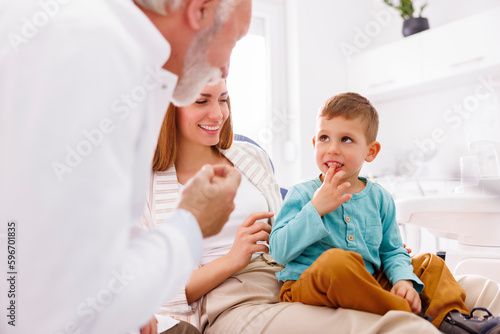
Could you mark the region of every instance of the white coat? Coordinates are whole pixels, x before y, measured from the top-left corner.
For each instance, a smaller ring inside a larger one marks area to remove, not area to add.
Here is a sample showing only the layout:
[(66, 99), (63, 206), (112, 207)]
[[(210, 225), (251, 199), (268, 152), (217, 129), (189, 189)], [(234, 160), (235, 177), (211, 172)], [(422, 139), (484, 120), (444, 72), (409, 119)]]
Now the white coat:
[[(201, 253), (201, 232), (193, 216), (185, 211), (177, 211), (166, 223), (151, 231), (143, 231), (136, 228), (144, 209), (153, 155), (163, 118), (178, 77), (160, 68), (170, 56), (170, 46), (156, 28), (131, 0), (41, 0), (0, 0), (0, 265), (2, 281), (0, 333), (124, 333), (138, 328), (149, 320), (158, 306), (185, 284)], [(5, 285), (6, 274), (13, 278)], [(7, 285), (13, 294), (4, 293)], [(7, 254), (7, 242), (13, 246)], [(8, 254), (13, 262), (7, 263)]]

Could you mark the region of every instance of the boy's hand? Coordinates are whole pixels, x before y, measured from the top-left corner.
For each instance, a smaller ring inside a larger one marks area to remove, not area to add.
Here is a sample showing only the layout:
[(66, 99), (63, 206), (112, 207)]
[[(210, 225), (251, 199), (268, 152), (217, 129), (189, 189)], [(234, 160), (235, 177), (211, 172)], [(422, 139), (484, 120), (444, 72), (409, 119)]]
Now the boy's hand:
[(345, 182), (339, 185), (340, 179), (346, 173), (342, 171), (335, 173), (334, 168), (329, 168), (324, 176), (323, 185), (316, 191), (311, 200), (312, 204), (320, 216), (327, 214), (337, 209), (338, 207), (352, 198), (352, 194), (343, 194), (350, 186), (350, 182)]
[(407, 300), (413, 313), (418, 314), (421, 312), (421, 302), (420, 297), (416, 290), (413, 287), (413, 283), (408, 280), (401, 280), (396, 282), (390, 292), (403, 298)]

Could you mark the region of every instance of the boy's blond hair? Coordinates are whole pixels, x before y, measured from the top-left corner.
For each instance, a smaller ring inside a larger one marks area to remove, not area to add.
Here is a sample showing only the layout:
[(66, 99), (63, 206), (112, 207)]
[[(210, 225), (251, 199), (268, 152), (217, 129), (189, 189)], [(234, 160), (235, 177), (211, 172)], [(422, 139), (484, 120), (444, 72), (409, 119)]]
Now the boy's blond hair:
[(321, 107), (318, 113), (318, 118), (323, 117), (328, 120), (334, 117), (341, 116), (348, 120), (357, 119), (361, 119), (365, 125), (365, 132), (367, 143), (370, 143), (376, 140), (379, 122), (378, 114), (376, 110), (369, 101), (368, 99), (356, 93), (348, 92), (346, 93), (338, 94), (326, 100), (324, 104)]

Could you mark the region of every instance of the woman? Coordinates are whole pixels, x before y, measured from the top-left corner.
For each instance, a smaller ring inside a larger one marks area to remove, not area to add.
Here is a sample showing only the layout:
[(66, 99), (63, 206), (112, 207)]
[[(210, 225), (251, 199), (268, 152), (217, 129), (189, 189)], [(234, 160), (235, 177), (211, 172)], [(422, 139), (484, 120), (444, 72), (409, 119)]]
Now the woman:
[(193, 105), (181, 108), (170, 105), (163, 123), (153, 164), (153, 174), (148, 203), (149, 211), (144, 215), (141, 225), (149, 227), (161, 222), (175, 209), (179, 192), (184, 184), (206, 164), (218, 165), (223, 164), (234, 165), (241, 171), (243, 176), (235, 201), (235, 209), (223, 229), (218, 235), (204, 240), (204, 250), (199, 269), (194, 272), (186, 288), (175, 301), (162, 307), (158, 313), (169, 315), (189, 321), (198, 327), (198, 317), (194, 315), (201, 305), (188, 305), (198, 300), (233, 274), (246, 267), (251, 260), (256, 258), (268, 250), (266, 243), (271, 229), (272, 214), (280, 209), (281, 195), (273, 174), (272, 168), (266, 153), (254, 145), (247, 143), (233, 143), (233, 134), (231, 120), (229, 98), (224, 80), (216, 85), (206, 87)]
[(185, 291), (180, 292), (177, 299), (163, 306), (157, 313), (172, 316), (191, 322), (205, 333), (300, 333), (321, 332), (333, 328), (339, 333), (397, 333), (413, 331), (419, 333), (439, 333), (430, 323), (408, 312), (392, 311), (383, 316), (357, 311), (304, 305), (300, 303), (278, 303), (281, 284), (274, 275), (282, 269), (267, 255), (267, 243), (273, 220), (281, 205), (281, 196), (267, 155), (256, 146), (245, 142), (233, 142), (230, 106), (225, 80), (216, 85), (206, 86), (197, 101), (191, 105), (181, 108), (169, 107), (163, 123), (154, 159), (152, 180), (147, 209), (141, 224), (150, 227), (162, 222), (175, 207), (182, 186), (205, 164), (233, 164), (242, 174), (242, 180), (235, 199), (235, 210), (219, 235), (205, 239), (201, 267), (194, 271)]

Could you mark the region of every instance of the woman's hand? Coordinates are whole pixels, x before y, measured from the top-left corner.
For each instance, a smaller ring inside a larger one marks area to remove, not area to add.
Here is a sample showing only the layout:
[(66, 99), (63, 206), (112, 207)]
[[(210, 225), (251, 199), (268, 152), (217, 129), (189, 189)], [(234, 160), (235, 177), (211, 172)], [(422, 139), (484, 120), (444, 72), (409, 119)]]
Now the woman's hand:
[(256, 242), (264, 242), (268, 243), (271, 230), (271, 226), (266, 222), (255, 222), (258, 220), (271, 218), (274, 214), (271, 212), (257, 212), (250, 214), (237, 229), (235, 240), (231, 249), (227, 255), (231, 259), (231, 263), (235, 265), (236, 271), (242, 269), (247, 266), (250, 261), (252, 254), (256, 252), (268, 252), (268, 245)]
[(156, 317), (153, 316), (153, 317), (146, 325), (141, 328), (140, 333), (141, 334), (156, 334), (158, 333), (157, 326), (158, 321), (157, 321)]
[(395, 283), (393, 287), (390, 291), (391, 293), (399, 296), (407, 300), (413, 313), (418, 314), (421, 312), (421, 302), (420, 297), (416, 290), (413, 287), (413, 283), (408, 280), (400, 280)]
[(328, 169), (324, 177), (323, 183), (320, 188), (316, 191), (311, 200), (312, 204), (320, 216), (330, 213), (337, 209), (341, 205), (351, 199), (352, 195), (350, 194), (344, 194), (346, 190), (350, 187), (350, 182), (345, 182), (339, 185), (341, 177), (345, 175), (344, 171), (335, 172), (333, 167)]
[(194, 302), (213, 289), (236, 272), (246, 267), (250, 261), (252, 254), (256, 252), (268, 252), (268, 246), (264, 244), (257, 244), (257, 242), (268, 242), (271, 226), (265, 222), (255, 222), (258, 220), (271, 218), (274, 214), (271, 212), (257, 212), (249, 215), (237, 229), (236, 236), (231, 249), (227, 254), (214, 260), (198, 269), (194, 271), (186, 288), (186, 295), (188, 303)]

